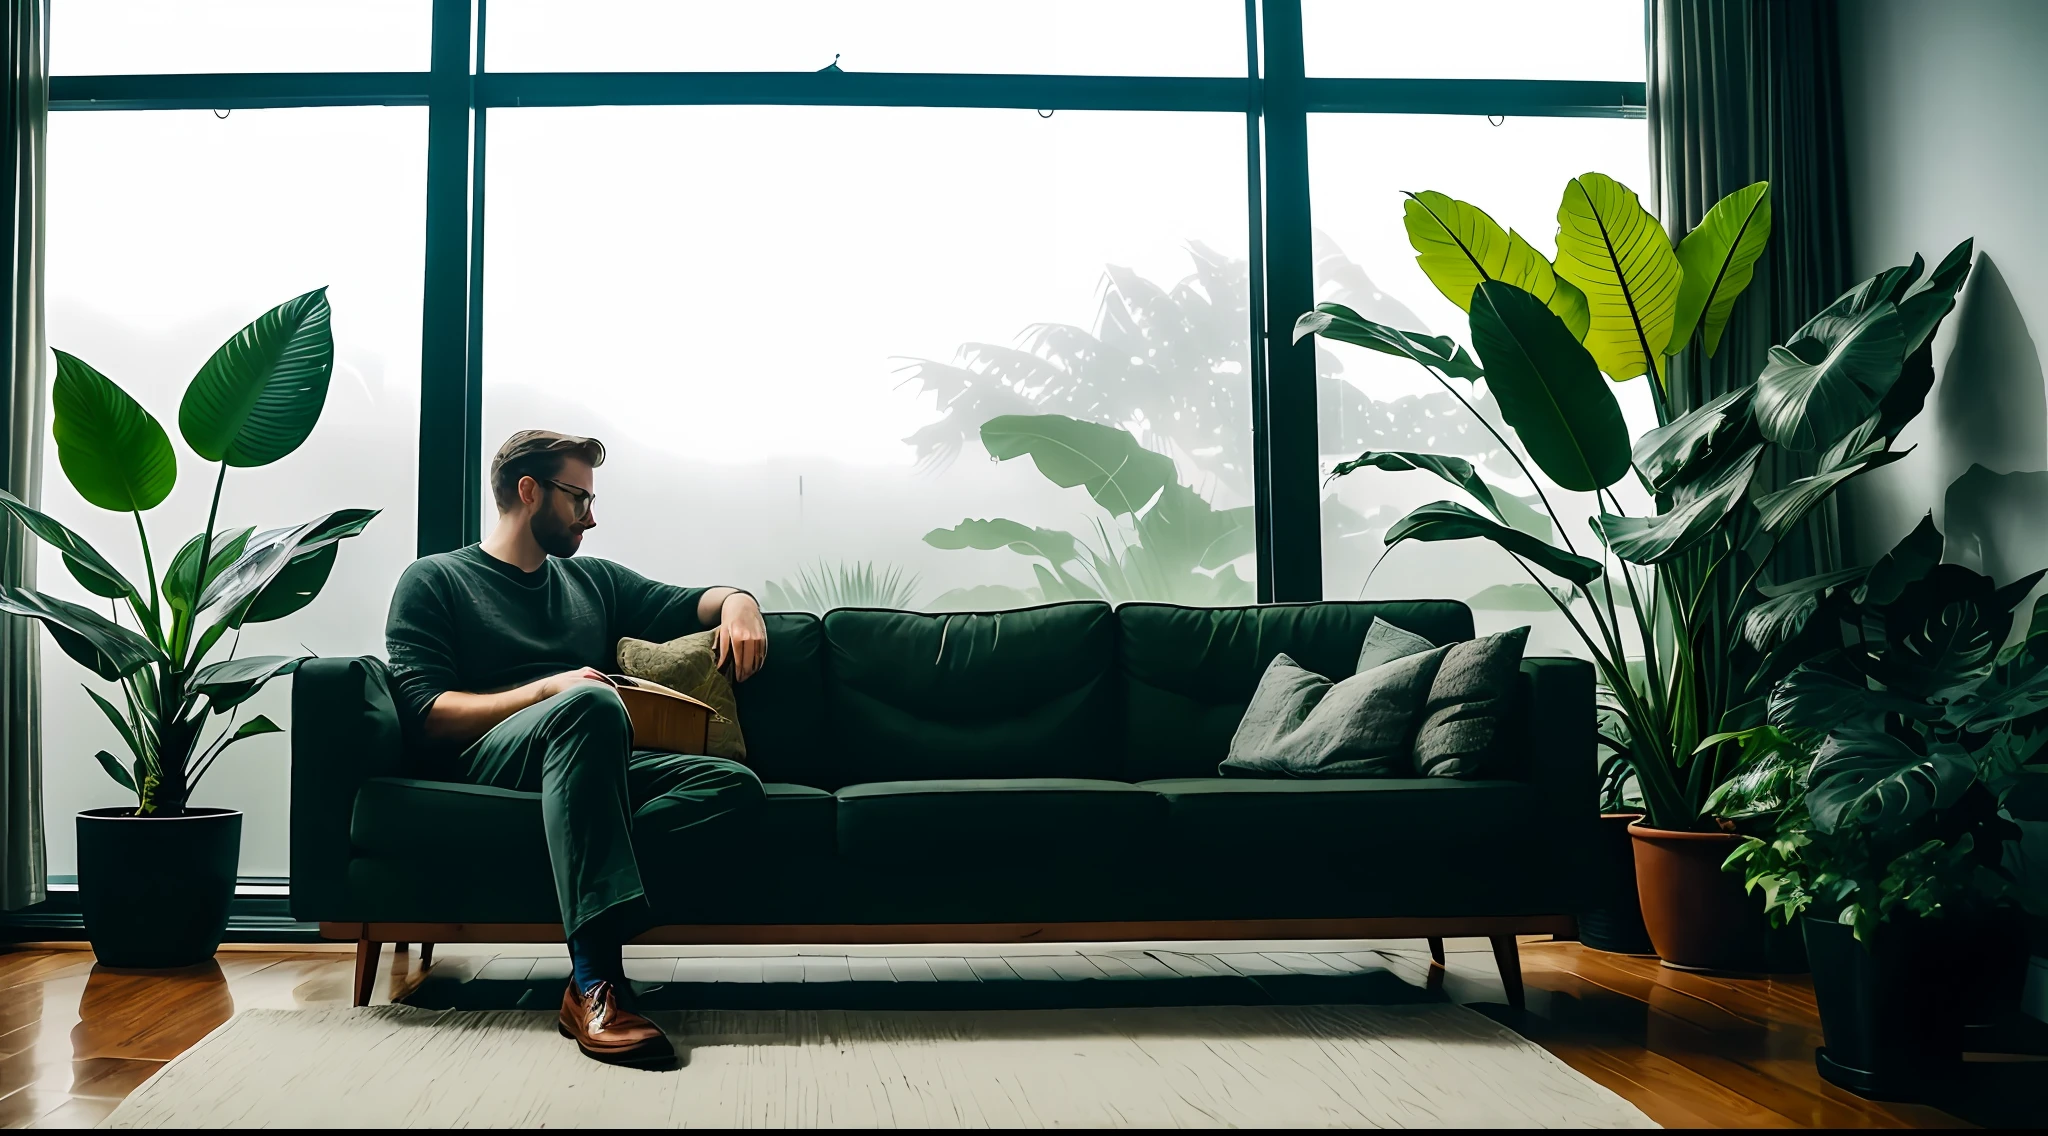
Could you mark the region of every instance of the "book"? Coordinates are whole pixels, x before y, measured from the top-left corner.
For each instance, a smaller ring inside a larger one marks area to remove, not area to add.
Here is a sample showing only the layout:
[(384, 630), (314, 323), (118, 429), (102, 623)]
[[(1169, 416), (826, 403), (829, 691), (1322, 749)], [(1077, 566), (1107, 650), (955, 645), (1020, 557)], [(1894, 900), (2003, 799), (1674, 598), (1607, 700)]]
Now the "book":
[(716, 711), (712, 706), (691, 696), (651, 681), (620, 674), (606, 676), (616, 687), (632, 726), (632, 747), (637, 750), (653, 750), (685, 754), (707, 754), (709, 724)]

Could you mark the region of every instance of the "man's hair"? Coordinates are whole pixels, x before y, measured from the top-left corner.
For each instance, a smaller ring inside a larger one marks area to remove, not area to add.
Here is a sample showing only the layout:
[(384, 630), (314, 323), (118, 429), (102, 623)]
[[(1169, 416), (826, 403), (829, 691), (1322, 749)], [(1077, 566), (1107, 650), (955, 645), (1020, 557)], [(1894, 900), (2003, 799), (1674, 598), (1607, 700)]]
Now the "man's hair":
[(605, 447), (597, 439), (541, 430), (523, 430), (512, 435), (500, 448), (492, 462), (490, 480), (493, 497), (500, 512), (509, 512), (520, 505), (518, 485), (522, 478), (530, 476), (540, 480), (556, 477), (569, 457), (580, 458), (593, 467), (601, 466), (605, 459)]

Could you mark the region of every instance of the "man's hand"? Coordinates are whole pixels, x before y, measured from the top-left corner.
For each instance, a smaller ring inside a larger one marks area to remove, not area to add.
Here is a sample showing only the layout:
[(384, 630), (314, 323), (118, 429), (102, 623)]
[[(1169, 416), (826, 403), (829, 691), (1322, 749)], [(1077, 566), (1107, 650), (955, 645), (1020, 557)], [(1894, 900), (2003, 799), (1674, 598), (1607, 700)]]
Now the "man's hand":
[(724, 599), (716, 639), (715, 665), (722, 670), (731, 664), (730, 674), (734, 681), (745, 681), (758, 671), (765, 661), (767, 642), (765, 624), (761, 611), (753, 597), (743, 592), (733, 592)]
[(615, 684), (601, 672), (594, 668), (586, 667), (577, 670), (567, 671), (538, 680), (533, 686), (536, 702), (558, 695), (578, 686), (594, 684), (612, 688)]

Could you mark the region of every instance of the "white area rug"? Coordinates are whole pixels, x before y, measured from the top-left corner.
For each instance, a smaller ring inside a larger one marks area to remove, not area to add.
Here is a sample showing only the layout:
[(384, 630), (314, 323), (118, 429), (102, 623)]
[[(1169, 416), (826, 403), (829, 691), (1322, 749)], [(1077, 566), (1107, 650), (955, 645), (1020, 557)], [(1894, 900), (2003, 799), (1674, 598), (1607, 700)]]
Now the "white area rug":
[(1298, 1127), (1654, 1126), (1639, 1110), (1528, 1041), (1473, 1011), (1446, 1005), (951, 1011), (743, 1011), (657, 1015), (686, 1056), (683, 1067), (666, 1073), (623, 1070), (588, 1061), (555, 1032), (552, 1013), (429, 1011), (396, 1006), (353, 1010), (248, 1010), (217, 1030), (140, 1087), (106, 1122), (110, 1127)]

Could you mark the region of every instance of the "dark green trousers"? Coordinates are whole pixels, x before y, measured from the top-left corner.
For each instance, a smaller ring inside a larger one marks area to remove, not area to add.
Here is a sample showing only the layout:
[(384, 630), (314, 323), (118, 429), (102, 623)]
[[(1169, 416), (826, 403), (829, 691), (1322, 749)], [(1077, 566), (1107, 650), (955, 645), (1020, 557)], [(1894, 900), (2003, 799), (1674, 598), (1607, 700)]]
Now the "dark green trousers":
[(642, 857), (687, 859), (700, 847), (707, 849), (756, 815), (763, 798), (761, 783), (751, 769), (723, 758), (631, 750), (631, 724), (615, 691), (590, 684), (578, 687), (513, 714), (469, 747), (460, 757), (465, 778), (473, 782), (516, 791), (539, 792), (558, 900), (567, 932), (573, 935), (596, 922), (623, 938), (639, 932), (648, 905), (640, 867)]

